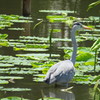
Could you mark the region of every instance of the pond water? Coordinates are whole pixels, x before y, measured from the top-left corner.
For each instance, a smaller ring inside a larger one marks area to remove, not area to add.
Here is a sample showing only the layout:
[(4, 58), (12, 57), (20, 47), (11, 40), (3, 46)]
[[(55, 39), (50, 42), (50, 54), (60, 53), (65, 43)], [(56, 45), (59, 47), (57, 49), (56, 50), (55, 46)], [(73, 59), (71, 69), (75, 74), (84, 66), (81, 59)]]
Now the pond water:
[[(41, 98), (42, 96), (42, 92), (43, 94), (43, 96), (46, 97), (50, 97), (59, 98), (65, 100), (93, 100), (93, 96), (92, 91), (93, 93), (93, 88), (86, 85), (87, 86), (83, 85), (76, 85), (78, 86), (74, 85), (76, 86), (72, 85), (75, 87), (70, 91), (66, 92), (62, 92), (61, 89), (62, 88), (56, 88), (53, 86), (49, 86), (43, 83), (35, 83), (28, 79), (26, 80), (28, 81), (24, 80), (20, 81), (16, 81), (16, 84), (10, 84), (5, 87), (27, 87), (32, 89), (31, 91), (27, 92), (5, 92), (7, 93), (3, 92), (0, 92), (0, 98), (2, 98), (10, 96), (16, 96), (26, 98), (32, 100), (37, 100)], [(26, 77), (28, 78), (31, 76)]]
[[(14, 75), (17, 76), (21, 76), (25, 78), (21, 80), (14, 80), (15, 82), (14, 84), (13, 82), (6, 85), (1, 85), (4, 86), (6, 88), (29, 88), (32, 90), (30, 91), (23, 91), (25, 92), (20, 91), (16, 92), (17, 91), (10, 91), (6, 92), (4, 91), (0, 91), (0, 98), (3, 98), (11, 96), (17, 96), (28, 99), (33, 100), (37, 100), (41, 98), (43, 97), (41, 96), (51, 97), (60, 98), (64, 100), (93, 100), (93, 87), (86, 85), (80, 85), (70, 84), (70, 86), (74, 86), (74, 88), (70, 91), (67, 92), (61, 91), (61, 88), (56, 88), (53, 86), (48, 86), (47, 84), (40, 82), (38, 83), (33, 81), (33, 75)], [(81, 0), (80, 3), (78, 2), (75, 9), (75, 4), (76, 0), (46, 0), (40, 1), (42, 0), (35, 1), (37, 0), (32, 0), (32, 10), (31, 14), (34, 22), (34, 24), (38, 22), (37, 19), (42, 18), (46, 18), (44, 17), (48, 14), (46, 13), (39, 13), (38, 10), (42, 10), (46, 9), (50, 10), (62, 10), (66, 9), (71, 10), (78, 9), (78, 15), (82, 17), (92, 15), (98, 15), (98, 14), (96, 11), (95, 13), (96, 8), (99, 13), (97, 6), (92, 12), (91, 10), (88, 14), (85, 10), (87, 9), (87, 5), (96, 0), (87, 0), (85, 3), (85, 0)], [(1, 0), (0, 7), (0, 13), (3, 14), (16, 14), (21, 15), (21, 0)], [(43, 24), (36, 28), (36, 30), (33, 30), (33, 24), (25, 26), (24, 24), (20, 25), (18, 24), (15, 26), (22, 26), (27, 27), (27, 31), (28, 33), (33, 35), (34, 36), (42, 36), (47, 37), (48, 35), (46, 30), (46, 26), (44, 24)], [(4, 50), (1, 50), (3, 55), (15, 55), (15, 52), (12, 53), (11, 50), (8, 49), (8, 50), (4, 48)], [(8, 33), (11, 32), (13, 35), (13, 32), (17, 32), (19, 31), (6, 31), (6, 30), (2, 32)], [(59, 44), (57, 44), (62, 46), (62, 43)], [(0, 74), (1, 75), (5, 75), (6, 77), (6, 74)], [(24, 69), (27, 66), (23, 66)], [(55, 37), (57, 36), (56, 34)], [(21, 66), (16, 66), (19, 67)], [(44, 25), (44, 27), (42, 26)], [(16, 36), (15, 38), (17, 38)], [(19, 53), (18, 51), (17, 53)], [(15, 6), (16, 5), (18, 6)]]

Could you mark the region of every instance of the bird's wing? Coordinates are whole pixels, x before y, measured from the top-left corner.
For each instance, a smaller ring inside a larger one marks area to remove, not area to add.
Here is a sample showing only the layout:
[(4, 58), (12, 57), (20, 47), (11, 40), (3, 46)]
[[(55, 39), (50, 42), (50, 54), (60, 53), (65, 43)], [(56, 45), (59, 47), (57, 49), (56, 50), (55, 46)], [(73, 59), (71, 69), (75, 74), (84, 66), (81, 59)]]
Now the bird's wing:
[(61, 62), (53, 74), (51, 74), (50, 81), (51, 81), (53, 82), (51, 83), (56, 82), (59, 80), (64, 82), (67, 81), (67, 82), (71, 80), (74, 75), (74, 69), (75, 71), (73, 64), (70, 60), (64, 60), (66, 61), (61, 61)]
[(55, 64), (51, 67), (50, 68), (47, 73), (45, 78), (44, 81), (50, 79), (51, 75), (55, 72), (62, 62), (61, 60), (60, 62), (59, 62)]

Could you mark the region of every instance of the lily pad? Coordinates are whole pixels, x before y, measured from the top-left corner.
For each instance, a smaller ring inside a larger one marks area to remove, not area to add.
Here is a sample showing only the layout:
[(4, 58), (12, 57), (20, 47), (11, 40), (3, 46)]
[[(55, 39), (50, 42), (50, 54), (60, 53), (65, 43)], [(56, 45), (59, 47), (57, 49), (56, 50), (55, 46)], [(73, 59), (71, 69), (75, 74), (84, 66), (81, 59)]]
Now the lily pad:
[(62, 10), (39, 10), (39, 12), (52, 13), (74, 13), (74, 11)]
[(26, 20), (11, 20), (11, 22), (18, 23), (29, 23), (34, 21)]
[(8, 28), (8, 30), (13, 30), (20, 31), (24, 31), (26, 29), (22, 28)]
[(15, 65), (11, 64), (8, 64), (0, 63), (0, 67), (13, 67)]
[(9, 82), (5, 80), (0, 80), (0, 84), (8, 84)]
[(40, 99), (37, 100), (63, 100), (63, 99), (51, 97), (44, 97)]
[(19, 97), (12, 97), (14, 96), (10, 97), (3, 98), (0, 100), (28, 100), (30, 99), (26, 99)]
[(2, 88), (0, 91), (14, 91), (12, 92), (17, 91), (31, 91), (31, 89), (27, 88)]
[(0, 79), (23, 79), (23, 77), (13, 76), (0, 76)]

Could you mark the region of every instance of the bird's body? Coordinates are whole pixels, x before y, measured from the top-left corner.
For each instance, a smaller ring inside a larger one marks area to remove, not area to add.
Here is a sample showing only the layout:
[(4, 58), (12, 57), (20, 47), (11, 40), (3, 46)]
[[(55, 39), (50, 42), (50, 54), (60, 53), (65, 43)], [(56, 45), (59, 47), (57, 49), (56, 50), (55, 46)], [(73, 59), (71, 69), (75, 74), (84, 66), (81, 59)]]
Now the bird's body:
[[(44, 80), (47, 84), (53, 84), (62, 85), (66, 85), (67, 86), (69, 81), (73, 78), (75, 74), (75, 70), (74, 66), (76, 58), (77, 46), (75, 35), (76, 31), (81, 28), (84, 28), (84, 26), (80, 23), (75, 23), (72, 28), (71, 32), (71, 36), (73, 47), (73, 52), (70, 60), (67, 60), (61, 61), (52, 66), (48, 71)], [(85, 26), (86, 29), (88, 27)]]
[(52, 66), (49, 70), (46, 76), (45, 81), (46, 83), (51, 84), (55, 83), (59, 85), (64, 85), (65, 84), (66, 86), (67, 82), (68, 82), (72, 79), (75, 73), (75, 69), (73, 63), (69, 60), (63, 60), (65, 61), (61, 61)]

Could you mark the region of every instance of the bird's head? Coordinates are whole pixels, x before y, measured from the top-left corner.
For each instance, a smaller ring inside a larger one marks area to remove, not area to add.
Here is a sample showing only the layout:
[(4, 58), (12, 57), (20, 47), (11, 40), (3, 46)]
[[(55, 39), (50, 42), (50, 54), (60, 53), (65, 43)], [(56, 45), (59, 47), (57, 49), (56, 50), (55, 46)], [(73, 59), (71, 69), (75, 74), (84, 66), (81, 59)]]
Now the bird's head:
[(73, 25), (73, 28), (76, 28), (77, 30), (84, 29), (92, 30), (93, 29), (89, 27), (84, 25), (83, 24), (79, 22), (75, 22)]

